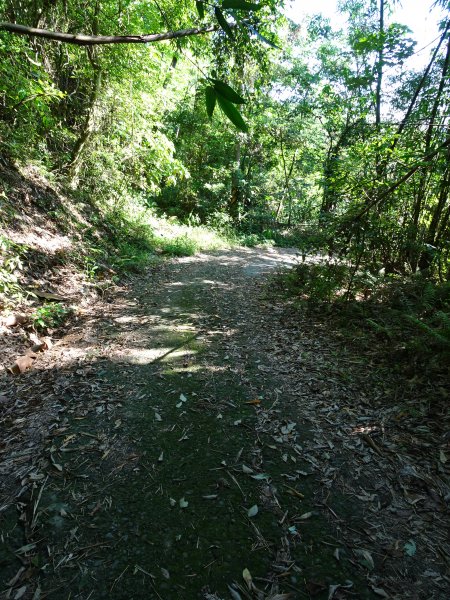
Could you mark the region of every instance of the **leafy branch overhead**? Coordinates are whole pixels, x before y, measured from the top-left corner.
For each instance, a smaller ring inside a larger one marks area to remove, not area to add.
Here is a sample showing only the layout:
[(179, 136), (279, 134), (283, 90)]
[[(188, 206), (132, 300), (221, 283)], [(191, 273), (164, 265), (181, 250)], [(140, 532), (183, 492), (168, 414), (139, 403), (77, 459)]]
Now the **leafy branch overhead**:
[[(185, 37), (201, 35), (221, 29), (231, 40), (235, 40), (234, 28), (243, 27), (254, 37), (261, 42), (273, 48), (279, 47), (256, 30), (255, 24), (241, 18), (235, 11), (247, 14), (256, 12), (263, 8), (263, 3), (258, 4), (241, 0), (224, 0), (218, 5), (213, 5), (201, 0), (195, 0), (196, 8), (201, 21), (208, 12), (217, 21), (218, 25), (209, 24), (203, 27), (147, 34), (105, 35), (90, 35), (78, 33), (67, 33), (36, 28), (16, 23), (0, 22), (0, 31), (5, 31), (18, 35), (41, 38), (63, 43), (81, 46), (91, 46), (111, 44), (146, 44)], [(244, 99), (226, 84), (217, 80), (211, 80), (212, 86), (208, 87), (206, 93), (207, 114), (211, 117), (217, 100), (223, 112), (238, 129), (244, 132), (248, 131), (248, 127), (235, 105), (245, 103)], [(226, 20), (229, 15), (233, 21)]]
[[(223, 0), (220, 6), (213, 6), (215, 18), (225, 33), (232, 39), (234, 39), (234, 37), (231, 26), (227, 21), (223, 11), (224, 10), (253, 11), (257, 11), (263, 8), (261, 4), (250, 3), (243, 0)], [(205, 15), (205, 2), (198, 0), (196, 2), (196, 6), (200, 19), (203, 19)]]
[[(275, 44), (260, 34), (253, 25), (240, 18), (234, 11), (243, 11), (247, 13), (258, 11), (263, 8), (262, 4), (251, 3), (244, 0), (223, 0), (220, 7), (215, 5), (213, 8), (215, 17), (220, 27), (229, 38), (234, 41), (235, 37), (232, 28), (240, 25), (244, 27), (260, 41), (274, 48), (279, 48)], [(235, 126), (239, 130), (243, 132), (248, 132), (248, 127), (235, 105), (245, 103), (244, 99), (228, 85), (216, 79), (210, 79), (211, 85), (205, 89), (206, 106), (208, 117), (212, 117), (217, 102), (226, 116)], [(200, 18), (203, 19), (205, 15), (205, 2), (201, 1), (196, 1), (196, 7)], [(234, 21), (233, 23), (228, 23), (224, 11), (229, 11)]]
[(216, 102), (218, 103), (223, 112), (235, 126), (238, 129), (243, 132), (248, 132), (248, 127), (235, 105), (242, 105), (246, 101), (236, 91), (227, 84), (217, 79), (209, 79), (212, 85), (206, 86), (205, 93), (207, 114), (211, 118), (215, 108)]

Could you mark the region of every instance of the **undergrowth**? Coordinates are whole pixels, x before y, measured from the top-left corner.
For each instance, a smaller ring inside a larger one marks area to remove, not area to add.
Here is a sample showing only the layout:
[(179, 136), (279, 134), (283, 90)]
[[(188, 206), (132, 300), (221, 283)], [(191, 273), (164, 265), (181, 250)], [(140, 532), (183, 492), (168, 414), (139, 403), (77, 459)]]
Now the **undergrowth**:
[(233, 244), (233, 239), (206, 226), (194, 226), (182, 224), (175, 218), (158, 217), (149, 209), (141, 206), (129, 199), (119, 210), (116, 206), (112, 211), (108, 206), (101, 206), (103, 226), (108, 231), (108, 237), (96, 240), (91, 248), (90, 256), (93, 262), (91, 269), (95, 269), (95, 256), (109, 263), (113, 269), (119, 272), (140, 271), (146, 267), (158, 256), (191, 256), (199, 252), (228, 247)]
[(416, 360), (438, 368), (446, 367), (450, 359), (450, 282), (432, 281), (419, 274), (408, 277), (377, 275), (361, 270), (356, 271), (349, 265), (323, 261), (315, 264), (302, 263), (280, 277), (279, 283), (285, 295), (296, 300), (298, 305), (313, 313), (331, 316), (332, 327), (336, 326), (353, 341), (366, 341), (369, 346), (387, 355), (395, 353), (396, 359)]
[(23, 256), (26, 249), (24, 246), (14, 243), (3, 235), (0, 235), (0, 299), (5, 303), (9, 299), (19, 299), (23, 294), (23, 290), (20, 284), (20, 274), (23, 268)]
[(37, 331), (42, 331), (61, 326), (72, 312), (71, 309), (58, 302), (49, 302), (51, 303), (46, 303), (35, 309), (31, 316), (32, 325)]
[[(162, 257), (194, 255), (199, 252), (229, 247), (239, 243), (237, 237), (225, 230), (221, 233), (211, 227), (195, 224), (183, 224), (173, 217), (157, 216), (155, 210), (151, 208), (145, 198), (125, 192), (114, 195), (107, 187), (102, 194), (98, 188), (95, 195), (87, 186), (77, 190), (58, 188), (50, 183), (52, 174), (46, 172), (42, 165), (30, 165), (19, 169), (11, 163), (0, 171), (0, 223), (6, 232), (15, 231), (25, 238), (30, 234), (36, 236), (45, 220), (45, 229), (70, 241), (62, 251), (45, 250), (43, 246), (35, 248), (15, 243), (6, 235), (0, 235), (0, 300), (4, 307), (11, 308), (21, 303), (29, 304), (30, 299), (23, 288), (23, 282), (36, 276), (41, 267), (51, 270), (66, 265), (77, 271), (89, 282), (105, 279), (116, 279), (129, 272), (139, 272), (144, 270)], [(16, 208), (24, 196), (30, 199), (26, 208), (26, 221), (28, 225), (24, 228), (23, 213)], [(39, 260), (39, 265), (33, 263), (34, 259)]]

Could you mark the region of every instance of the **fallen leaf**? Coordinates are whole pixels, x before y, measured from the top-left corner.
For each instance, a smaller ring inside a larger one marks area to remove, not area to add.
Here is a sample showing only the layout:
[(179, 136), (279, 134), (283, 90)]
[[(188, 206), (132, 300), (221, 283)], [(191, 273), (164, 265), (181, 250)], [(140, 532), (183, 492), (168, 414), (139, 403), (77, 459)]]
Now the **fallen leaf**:
[(367, 568), (371, 570), (374, 569), (374, 562), (372, 556), (368, 550), (362, 549), (357, 549), (359, 550), (355, 550), (355, 554), (360, 557), (360, 563), (367, 567)]
[(389, 596), (384, 589), (372, 586), (371, 587), (374, 593), (381, 597), (385, 598), (389, 598)]
[(330, 585), (329, 587), (328, 600), (332, 600), (336, 592), (341, 586), (338, 584), (336, 585)]
[(253, 505), (248, 511), (248, 517), (252, 518), (258, 514), (258, 507), (257, 505)]
[(52, 292), (47, 292), (38, 290), (34, 290), (32, 293), (36, 295), (37, 297), (52, 301), (63, 302), (65, 301), (65, 298), (62, 296)]
[(16, 314), (14, 315), (10, 315), (5, 319), (4, 323), (6, 327), (14, 327), (18, 325), (26, 323), (28, 321), (28, 317), (26, 315), (20, 314)]
[(161, 571), (164, 578), (169, 579), (170, 579), (170, 574), (168, 570), (164, 568), (161, 568)]
[(155, 413), (155, 420), (158, 421), (162, 421), (162, 418), (160, 414), (156, 412)]
[(253, 469), (252, 469), (244, 464), (242, 466), (242, 471), (246, 474), (252, 474), (254, 473)]
[(306, 520), (312, 517), (314, 513), (312, 512), (307, 512), (303, 514), (298, 518), (301, 520)]
[(36, 548), (36, 544), (35, 543), (31, 543), (21, 547), (17, 550), (14, 552), (17, 554), (25, 554)]
[(30, 354), (22, 356), (16, 359), (14, 364), (11, 369), (10, 369), (12, 373), (16, 375), (20, 374), (24, 372), (32, 366), (36, 355), (30, 353)]
[(31, 353), (35, 353), (44, 351), (47, 347), (44, 341), (39, 343), (35, 344), (31, 347), (30, 351)]
[(296, 426), (296, 423), (288, 423), (287, 425), (282, 427), (281, 429), (281, 433), (284, 435), (289, 435), (293, 431)]
[(41, 588), (38, 586), (36, 589), (32, 598), (32, 600), (40, 600), (41, 596)]
[(244, 580), (247, 585), (249, 590), (251, 591), (253, 587), (252, 577), (248, 569), (246, 568), (245, 568), (242, 575)]
[(261, 401), (260, 399), (253, 399), (255, 400), (246, 401), (245, 404), (252, 405), (258, 405), (262, 402)]
[(25, 585), (18, 589), (14, 597), (14, 600), (20, 600), (25, 594), (27, 590), (27, 586)]
[(415, 555), (416, 553), (417, 548), (415, 542), (412, 540), (410, 540), (404, 544), (403, 548), (405, 552), (405, 554), (411, 557)]
[(181, 509), (187, 508), (189, 504), (188, 501), (186, 501), (184, 497), (179, 500), (179, 505)]
[(51, 338), (49, 336), (45, 336), (47, 337), (42, 338), (42, 340), (46, 345), (47, 349), (51, 349), (53, 347), (53, 343)]
[(63, 470), (63, 468), (60, 464), (55, 461), (52, 455), (50, 455), (51, 461), (53, 466), (60, 472), (64, 471)]
[(235, 589), (228, 585), (228, 588), (232, 597), (233, 600), (242, 600), (242, 598), (241, 596)]

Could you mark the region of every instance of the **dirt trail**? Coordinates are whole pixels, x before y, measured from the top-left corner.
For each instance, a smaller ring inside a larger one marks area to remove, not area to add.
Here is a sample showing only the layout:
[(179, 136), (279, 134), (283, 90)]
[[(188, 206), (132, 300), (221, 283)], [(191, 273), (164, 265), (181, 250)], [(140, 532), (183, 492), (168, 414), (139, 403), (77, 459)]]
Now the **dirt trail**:
[[(176, 260), (155, 277), (137, 278), (133, 284), (93, 310), (32, 372), (15, 384), (18, 398), (40, 398), (41, 418), (29, 423), (28, 437), (31, 457), (11, 463), (16, 481), (22, 482), (20, 494), (3, 507), (2, 533), (5, 545), (0, 556), (5, 597), (65, 599), (162, 599), (317, 598), (422, 597), (445, 598), (439, 591), (430, 596), (412, 595), (408, 582), (415, 564), (402, 566), (402, 591), (383, 588), (378, 568), (386, 559), (371, 550), (373, 531), (364, 531), (363, 515), (367, 498), (348, 495), (337, 474), (362, 467), (345, 461), (364, 444), (336, 448), (336, 437), (317, 437), (319, 412), (336, 429), (340, 423), (332, 420), (337, 398), (328, 396), (322, 382), (337, 379), (334, 372), (318, 377), (315, 368), (324, 368), (325, 355), (336, 350), (295, 331), (290, 341), (282, 327), (281, 309), (264, 305), (261, 294), (268, 275), (281, 266), (296, 263), (295, 251), (274, 249), (229, 251)], [(311, 358), (296, 368), (286, 366), (287, 354)], [(341, 538), (343, 530), (357, 532), (353, 548)], [(379, 448), (374, 444), (361, 459), (361, 464), (370, 462)], [(350, 393), (351, 386), (339, 387), (339, 394)], [(393, 586), (395, 572), (385, 579)]]

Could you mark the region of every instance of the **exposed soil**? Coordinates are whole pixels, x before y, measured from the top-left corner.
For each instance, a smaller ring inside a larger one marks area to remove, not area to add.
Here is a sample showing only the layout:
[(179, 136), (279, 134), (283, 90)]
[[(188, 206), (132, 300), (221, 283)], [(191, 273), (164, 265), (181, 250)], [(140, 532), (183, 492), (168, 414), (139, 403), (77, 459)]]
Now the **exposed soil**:
[[(35, 361), (33, 369), (16, 378), (5, 372), (0, 380), (2, 441), (0, 471), (2, 478), (0, 509), (2, 594), (4, 598), (97, 599), (202, 599), (371, 598), (444, 599), (450, 597), (448, 517), (448, 440), (443, 409), (416, 415), (404, 409), (416, 383), (393, 374), (287, 304), (276, 304), (270, 299), (271, 275), (278, 267), (296, 262), (295, 250), (230, 250), (173, 261), (90, 305), (68, 335)], [(446, 395), (446, 381), (429, 383), (440, 390)]]

